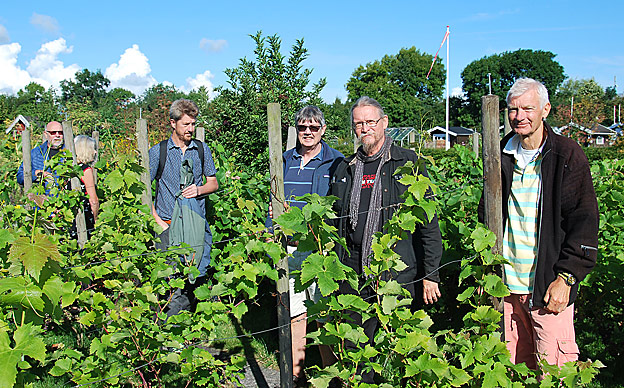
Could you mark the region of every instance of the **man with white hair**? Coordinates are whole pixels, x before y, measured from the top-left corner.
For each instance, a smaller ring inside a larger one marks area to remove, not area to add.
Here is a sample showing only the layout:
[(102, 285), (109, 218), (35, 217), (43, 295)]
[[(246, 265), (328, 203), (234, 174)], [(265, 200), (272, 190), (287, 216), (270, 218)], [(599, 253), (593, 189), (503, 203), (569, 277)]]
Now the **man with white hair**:
[[(578, 290), (578, 285), (593, 268), (596, 262), (598, 237), (598, 209), (588, 161), (579, 145), (571, 139), (555, 134), (545, 120), (551, 109), (547, 90), (543, 84), (533, 79), (521, 78), (514, 83), (507, 95), (509, 121), (513, 130), (501, 142), (501, 160), (504, 228), (503, 255), (510, 263), (504, 266), (505, 282), (512, 294), (504, 298), (504, 320), (505, 338), (513, 363), (523, 363), (535, 370), (541, 360), (560, 366), (569, 361), (578, 360), (578, 352), (573, 323), (574, 303)], [(478, 215), (483, 219), (484, 209), (482, 199)]]

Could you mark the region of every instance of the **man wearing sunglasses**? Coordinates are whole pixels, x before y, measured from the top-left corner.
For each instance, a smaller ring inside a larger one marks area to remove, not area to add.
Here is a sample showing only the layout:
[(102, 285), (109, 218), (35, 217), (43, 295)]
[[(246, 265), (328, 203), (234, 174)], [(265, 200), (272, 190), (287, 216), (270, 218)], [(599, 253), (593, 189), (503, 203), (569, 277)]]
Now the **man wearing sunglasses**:
[[(379, 103), (367, 95), (357, 100), (351, 109), (352, 128), (362, 144), (354, 155), (346, 158), (338, 167), (333, 177), (329, 194), (339, 198), (333, 205), (338, 217), (334, 223), (340, 237), (346, 238), (348, 252), (337, 244), (337, 252), (342, 263), (352, 268), (360, 277), (362, 286), (364, 279), (364, 269), (372, 263), (372, 244), (374, 232), (383, 232), (384, 226), (404, 200), (401, 196), (408, 188), (398, 181), (402, 177), (393, 173), (410, 160), (418, 167), (418, 175), (428, 176), (425, 167), (414, 152), (394, 145), (392, 139), (384, 133), (388, 125), (388, 117)], [(402, 272), (391, 271), (384, 274), (384, 279), (392, 278), (401, 284), (411, 295), (416, 305), (435, 303), (440, 296), (438, 268), (442, 253), (442, 240), (436, 215), (430, 221), (416, 226), (415, 231), (396, 243), (393, 249), (407, 266)], [(380, 324), (374, 317), (362, 322), (362, 317), (356, 313), (350, 313), (351, 318), (364, 329), (370, 345)], [(345, 294), (358, 294), (364, 299), (374, 298), (375, 292), (369, 285), (360, 291), (352, 289), (346, 281), (340, 285), (339, 292)], [(362, 374), (362, 382), (373, 383), (373, 370)], [(347, 342), (346, 347), (355, 349), (354, 344)]]
[[(340, 152), (332, 148), (322, 140), (326, 127), (324, 116), (318, 107), (310, 105), (303, 108), (296, 113), (295, 120), (298, 135), (296, 147), (286, 151), (283, 155), (284, 169), (284, 190), (286, 202), (291, 206), (304, 207), (307, 203), (294, 198), (310, 193), (316, 193), (322, 196), (327, 196), (331, 176), (338, 165), (344, 157)], [(295, 278), (291, 277), (289, 286), (293, 368), (295, 387), (304, 382), (303, 369), (305, 357), (306, 333), (307, 324), (305, 300), (319, 301), (320, 296), (315, 283), (301, 292), (294, 292)], [(301, 270), (302, 263), (311, 252), (301, 252), (297, 250), (296, 242), (288, 241), (289, 261), (289, 271)], [(328, 348), (324, 347), (320, 349), (324, 365), (330, 361), (331, 354)], [(271, 227), (271, 220), (267, 219), (267, 226)]]
[[(64, 145), (62, 124), (57, 121), (52, 121), (47, 124), (43, 135), (44, 143), (31, 150), (31, 159), (32, 183), (42, 179), (54, 179), (54, 174), (50, 169), (45, 169), (44, 164), (61, 150)], [(17, 180), (20, 185), (24, 185), (24, 168), (22, 163), (19, 168), (17, 174)]]

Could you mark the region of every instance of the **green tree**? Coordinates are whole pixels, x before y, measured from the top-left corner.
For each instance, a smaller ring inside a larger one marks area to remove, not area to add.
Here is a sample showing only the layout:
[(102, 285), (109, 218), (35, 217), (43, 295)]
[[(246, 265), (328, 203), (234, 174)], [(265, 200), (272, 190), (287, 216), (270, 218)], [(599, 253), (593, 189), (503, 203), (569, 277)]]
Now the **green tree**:
[(319, 95), (326, 82), (324, 78), (315, 84), (309, 85), (312, 69), (305, 69), (302, 64), (308, 55), (303, 39), (296, 40), (287, 57), (281, 54), (281, 39), (276, 35), (264, 37), (260, 31), (250, 36), (256, 44), (253, 61), (242, 57), (237, 68), (226, 69), (229, 87), (217, 87), (216, 92), (220, 94), (212, 101), (209, 113), (208, 125), (209, 135), (234, 153), (236, 162), (243, 168), (262, 172), (267, 171), (267, 154), (268, 144), (266, 108), (268, 103), (281, 103), (281, 119), (284, 135), (288, 126), (293, 124), (293, 118), (296, 111), (306, 104), (321, 104)]
[(352, 133), (350, 121), (350, 103), (346, 101), (342, 102), (338, 97), (332, 104), (322, 104), (321, 108), (324, 114), (328, 131), (325, 136), (328, 137), (345, 137), (352, 136)]
[(61, 94), (61, 99), (63, 103), (74, 102), (86, 103), (88, 101), (94, 108), (98, 107), (106, 95), (106, 89), (110, 84), (110, 80), (105, 77), (100, 70), (94, 72), (84, 69), (75, 73), (75, 80), (64, 80), (60, 82)]
[(348, 93), (348, 101), (353, 102), (364, 94), (379, 101), (388, 115), (391, 126), (414, 126), (419, 128), (426, 122), (434, 125), (444, 120), (444, 106), (441, 99), (446, 79), (444, 67), (441, 60), (435, 63), (428, 80), (426, 76), (434, 57), (413, 47), (401, 49), (397, 55), (385, 55), (382, 59), (358, 67), (353, 73), (346, 85)]
[[(552, 116), (554, 125), (564, 125), (573, 122), (588, 127), (590, 127), (597, 123), (603, 122), (607, 116), (606, 113), (606, 102), (604, 89), (593, 79), (570, 79), (562, 84), (554, 98), (552, 98), (552, 104), (556, 107)], [(572, 136), (579, 141), (584, 141), (584, 139), (576, 136)], [(572, 112), (572, 97), (574, 102)]]
[(36, 119), (40, 125), (45, 125), (47, 122), (61, 119), (60, 111), (56, 101), (56, 96), (52, 88), (47, 90), (42, 86), (36, 83), (31, 82), (18, 92), (15, 107), (15, 114), (21, 114), (24, 116), (30, 116)]
[(525, 77), (533, 78), (544, 83), (550, 94), (554, 94), (565, 79), (564, 68), (554, 59), (556, 55), (548, 51), (524, 49), (487, 56), (472, 62), (462, 71), (463, 90), (468, 100), (468, 112), (476, 124), (481, 122), (481, 97), (489, 93), (488, 84), (488, 73), (491, 74), (492, 94), (499, 96), (501, 99), (505, 99), (507, 93), (517, 78)]
[(106, 128), (100, 128), (100, 139), (107, 140), (111, 137), (127, 135), (128, 131), (134, 130), (136, 120), (138, 117), (138, 112), (136, 100), (136, 96), (131, 91), (121, 88), (114, 88), (108, 92), (102, 101), (98, 110), (101, 114), (103, 120), (106, 124)]
[(179, 91), (173, 86), (161, 84), (157, 84), (146, 90), (142, 96), (138, 105), (141, 109), (141, 116), (148, 121), (150, 145), (170, 137), (172, 129), (169, 123), (169, 110), (171, 103), (177, 99), (187, 97), (184, 93)]

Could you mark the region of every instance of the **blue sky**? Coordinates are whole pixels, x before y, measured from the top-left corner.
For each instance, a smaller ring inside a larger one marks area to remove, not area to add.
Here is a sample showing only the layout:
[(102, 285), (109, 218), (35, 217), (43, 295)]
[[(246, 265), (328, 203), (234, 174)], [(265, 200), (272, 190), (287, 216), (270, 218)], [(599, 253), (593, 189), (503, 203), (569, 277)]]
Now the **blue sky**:
[[(32, 80), (47, 86), (54, 86), (80, 69), (101, 70), (116, 85), (139, 93), (155, 83), (170, 83), (185, 91), (201, 85), (211, 88), (227, 83), (224, 69), (235, 67), (241, 57), (253, 58), (254, 43), (248, 35), (260, 30), (266, 35), (281, 36), (283, 53), (287, 53), (297, 38), (303, 38), (310, 55), (303, 65), (313, 69), (312, 82), (324, 76), (328, 83), (322, 95), (327, 102), (346, 97), (345, 84), (356, 67), (381, 58), (384, 54), (396, 54), (401, 48), (413, 46), (432, 55), (438, 49), (448, 25), (450, 25), (450, 89), (456, 92), (461, 89), (461, 70), (472, 61), (492, 54), (521, 49), (547, 50), (555, 53), (567, 76), (574, 78), (593, 78), (604, 87), (613, 85), (616, 76), (619, 94), (624, 90), (624, 49), (621, 22), (624, 12), (624, 1), (544, 1), (506, 2), (480, 1), (372, 1), (260, 2), (228, 1), (109, 1), (105, 2), (47, 1), (6, 1), (0, 9), (0, 93), (15, 93)], [(440, 53), (446, 67), (446, 48)]]

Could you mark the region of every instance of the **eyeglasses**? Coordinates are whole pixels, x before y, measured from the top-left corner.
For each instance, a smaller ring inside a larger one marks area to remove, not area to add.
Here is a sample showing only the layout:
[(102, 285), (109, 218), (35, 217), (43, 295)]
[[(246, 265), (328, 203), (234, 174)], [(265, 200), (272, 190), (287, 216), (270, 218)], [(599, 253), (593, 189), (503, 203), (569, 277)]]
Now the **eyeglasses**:
[(318, 132), (321, 128), (321, 126), (319, 125), (299, 125), (299, 123), (296, 127), (299, 132), (304, 132), (307, 130), (305, 129), (310, 129), (311, 132), (314, 133)]
[(353, 128), (358, 129), (363, 129), (365, 126), (371, 128), (375, 128), (381, 119), (383, 119), (383, 115), (382, 117), (376, 120), (369, 120), (362, 122), (354, 122), (353, 124)]
[(48, 134), (53, 135), (63, 135), (63, 131), (46, 131)]

